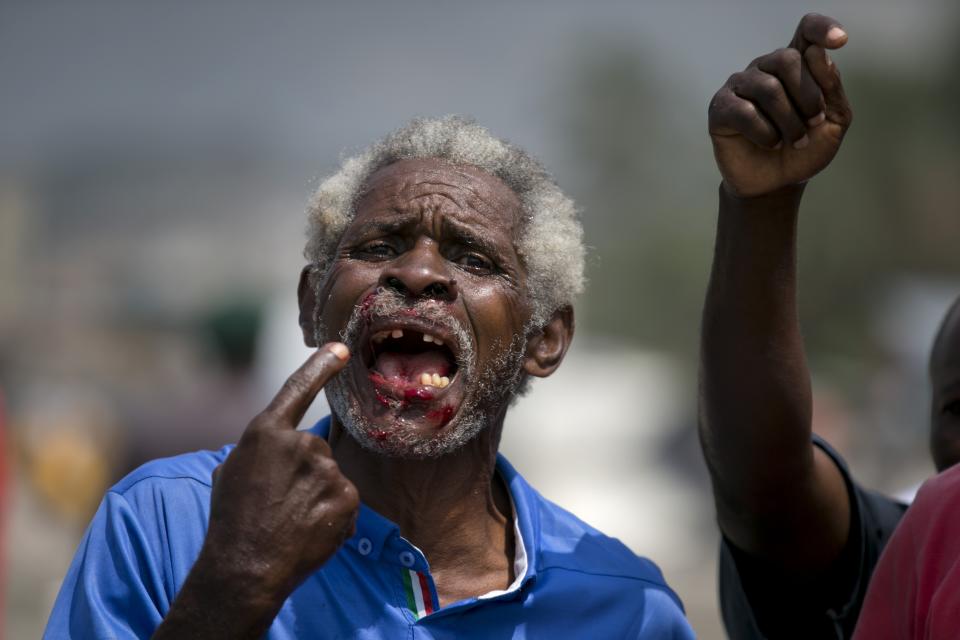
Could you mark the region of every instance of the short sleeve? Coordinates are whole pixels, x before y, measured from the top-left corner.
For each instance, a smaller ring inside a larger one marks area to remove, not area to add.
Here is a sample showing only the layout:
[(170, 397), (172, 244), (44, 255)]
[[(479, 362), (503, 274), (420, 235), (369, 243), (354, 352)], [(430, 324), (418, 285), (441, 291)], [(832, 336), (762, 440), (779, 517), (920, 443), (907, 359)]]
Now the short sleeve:
[(160, 571), (158, 559), (154, 557), (144, 528), (126, 499), (117, 492), (109, 492), (102, 501), (82, 540), (57, 597), (44, 636), (48, 640), (79, 639), (118, 639), (149, 638), (162, 620), (161, 612), (169, 609), (169, 602)]
[(906, 509), (905, 505), (885, 496), (865, 490), (854, 481), (842, 457), (820, 438), (814, 437), (814, 445), (820, 448), (835, 462), (843, 477), (850, 497), (851, 512), (850, 533), (845, 548), (828, 573), (813, 580), (802, 581), (770, 567), (768, 563), (741, 550), (725, 539), (721, 543), (719, 566), (720, 607), (724, 624), (730, 637), (754, 640), (788, 636), (845, 639), (851, 637), (865, 594), (868, 582), (883, 548)]
[(682, 605), (676, 595), (669, 588), (663, 589), (646, 589), (643, 600), (644, 604), (642, 614), (635, 627), (625, 637), (641, 640), (647, 639), (670, 640), (693, 640), (695, 636), (685, 615)]

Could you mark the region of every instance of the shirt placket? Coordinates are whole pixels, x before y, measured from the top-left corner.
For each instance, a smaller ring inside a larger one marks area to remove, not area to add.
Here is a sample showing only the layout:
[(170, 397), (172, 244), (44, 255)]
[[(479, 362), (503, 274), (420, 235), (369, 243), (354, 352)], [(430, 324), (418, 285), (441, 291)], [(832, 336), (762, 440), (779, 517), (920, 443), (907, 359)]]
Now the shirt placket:
[(400, 605), (411, 620), (415, 623), (438, 610), (438, 597), (434, 581), (423, 553), (413, 545), (401, 537), (395, 536), (388, 541), (381, 560), (394, 565), (403, 596)]

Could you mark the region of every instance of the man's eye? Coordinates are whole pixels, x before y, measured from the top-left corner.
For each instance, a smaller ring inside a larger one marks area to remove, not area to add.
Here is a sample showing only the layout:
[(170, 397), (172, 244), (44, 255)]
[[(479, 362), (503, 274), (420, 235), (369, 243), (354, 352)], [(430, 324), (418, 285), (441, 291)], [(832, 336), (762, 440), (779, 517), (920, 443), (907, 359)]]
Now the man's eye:
[(398, 253), (389, 243), (381, 241), (374, 241), (361, 246), (357, 252), (362, 256), (367, 257), (384, 259), (393, 257)]
[(494, 269), (493, 263), (488, 259), (478, 254), (472, 253), (466, 253), (457, 258), (456, 263), (468, 270), (478, 273), (491, 273)]

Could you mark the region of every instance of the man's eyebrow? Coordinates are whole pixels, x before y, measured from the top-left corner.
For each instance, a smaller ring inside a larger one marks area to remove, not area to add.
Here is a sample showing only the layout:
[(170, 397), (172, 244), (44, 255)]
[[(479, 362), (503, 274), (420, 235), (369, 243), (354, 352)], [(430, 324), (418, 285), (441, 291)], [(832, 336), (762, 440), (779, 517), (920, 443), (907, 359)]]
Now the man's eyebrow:
[(362, 225), (362, 232), (376, 231), (382, 233), (392, 233), (416, 223), (419, 219), (419, 215), (414, 213), (409, 213), (405, 214), (397, 212), (396, 214), (388, 217), (378, 218), (367, 222)]
[(442, 230), (445, 235), (448, 234), (456, 238), (464, 244), (478, 248), (491, 256), (502, 257), (504, 253), (503, 249), (493, 242), (485, 235), (479, 234), (469, 227), (458, 223), (446, 217), (442, 222)]

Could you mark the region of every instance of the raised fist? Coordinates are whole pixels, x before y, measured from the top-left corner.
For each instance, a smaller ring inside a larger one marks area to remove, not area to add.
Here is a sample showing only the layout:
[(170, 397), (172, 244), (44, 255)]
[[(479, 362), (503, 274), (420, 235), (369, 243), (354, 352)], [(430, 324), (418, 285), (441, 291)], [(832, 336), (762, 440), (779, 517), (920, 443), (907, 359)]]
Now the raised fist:
[(790, 45), (753, 60), (744, 71), (733, 74), (711, 100), (709, 107), (709, 128), (716, 160), (726, 188), (736, 195), (744, 197), (762, 195), (790, 185), (803, 183), (825, 168), (834, 157), (852, 120), (852, 112), (844, 92), (838, 70), (826, 50), (841, 48), (847, 41), (847, 34), (835, 19), (817, 14), (808, 14), (801, 19)]

